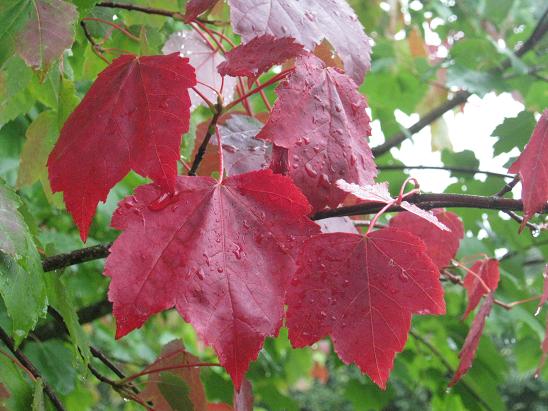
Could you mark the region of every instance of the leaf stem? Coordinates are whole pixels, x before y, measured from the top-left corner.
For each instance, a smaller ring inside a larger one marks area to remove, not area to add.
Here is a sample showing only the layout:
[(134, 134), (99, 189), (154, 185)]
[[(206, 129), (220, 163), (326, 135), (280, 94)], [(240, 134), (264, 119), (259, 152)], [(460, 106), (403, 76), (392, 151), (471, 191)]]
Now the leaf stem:
[(220, 98), (219, 98), (217, 103), (214, 107), (214, 113), (212, 118), (208, 126), (207, 131), (195, 157), (191, 168), (188, 173), (189, 176), (195, 176), (201, 162), (204, 156), (211, 137), (215, 132), (218, 121), (223, 111), (222, 102)]

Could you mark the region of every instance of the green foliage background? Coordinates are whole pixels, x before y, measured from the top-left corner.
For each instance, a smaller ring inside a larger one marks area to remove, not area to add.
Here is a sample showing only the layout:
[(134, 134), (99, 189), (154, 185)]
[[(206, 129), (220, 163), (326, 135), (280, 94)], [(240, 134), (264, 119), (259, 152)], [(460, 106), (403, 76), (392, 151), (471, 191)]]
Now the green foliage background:
[[(37, 249), (43, 257), (82, 248), (79, 236), (58, 195), (51, 195), (44, 164), (65, 119), (84, 95), (99, 72), (107, 65), (94, 54), (79, 25), (73, 46), (46, 74), (34, 73), (16, 54), (3, 54), (5, 37), (0, 36), (0, 155), (0, 203), (9, 202), (26, 228), (24, 238), (18, 238), (18, 255), (0, 250), (0, 324), (21, 346), (69, 410), (138, 410), (142, 406), (125, 401), (107, 385), (99, 383), (85, 367), (88, 360), (105, 375), (115, 378), (102, 364), (90, 358), (89, 343), (103, 351), (130, 375), (154, 360), (164, 344), (181, 337), (190, 351), (205, 361), (215, 361), (214, 353), (198, 341), (192, 328), (173, 312), (160, 314), (120, 341), (114, 341), (114, 321), (110, 315), (80, 327), (76, 311), (105, 299), (108, 282), (101, 274), (104, 261), (94, 261), (47, 274), (41, 272)], [(397, 357), (387, 391), (382, 392), (354, 367), (343, 365), (326, 342), (299, 351), (291, 349), (284, 329), (277, 339), (269, 339), (247, 376), (253, 385), (258, 410), (548, 410), (548, 366), (537, 381), (532, 377), (539, 358), (547, 309), (535, 318), (535, 301), (506, 311), (496, 306), (488, 321), (473, 368), (451, 391), (446, 386), (458, 362), (458, 353), (472, 320), (460, 321), (467, 302), (462, 287), (445, 283), (448, 312), (444, 318), (416, 317), (413, 322), (414, 337), (410, 336), (405, 351)], [(403, 129), (394, 116), (396, 108), (407, 114), (424, 113), (446, 99), (446, 90), (465, 89), (481, 97), (487, 93), (513, 92), (526, 107), (516, 118), (507, 119), (492, 132), (497, 138), (493, 155), (505, 154), (515, 147), (522, 150), (534, 127), (536, 117), (548, 101), (546, 40), (521, 60), (513, 57), (511, 67), (502, 74), (492, 74), (499, 64), (512, 55), (511, 50), (530, 35), (547, 4), (534, 0), (393, 1), (397, 8), (386, 11), (387, 2), (372, 0), (350, 0), (353, 7), (375, 43), (372, 68), (360, 90), (368, 97), (373, 119), (379, 119), (384, 136), (389, 137)], [(483, 253), (501, 259), (501, 281), (496, 297), (510, 302), (538, 294), (542, 288), (542, 269), (548, 255), (548, 238), (525, 232), (518, 236), (516, 223), (496, 211), (455, 209), (468, 230), (458, 257)], [(135, 42), (98, 22), (87, 22), (93, 37), (107, 37), (104, 47), (123, 49), (139, 54), (159, 54), (169, 34), (186, 26), (174, 19), (94, 6), (94, 0), (72, 0), (82, 17), (114, 18), (142, 40)], [(51, 405), (41, 397), (41, 381), (32, 382), (10, 359), (0, 354), (0, 381), (10, 393), (3, 406), (8, 410), (51, 409)], [(117, 232), (108, 225), (117, 203), (145, 180), (132, 173), (114, 188), (105, 205), (100, 205), (87, 246), (115, 240)], [(491, 195), (503, 187), (503, 179), (455, 172), (453, 182), (444, 192)], [(420, 51), (425, 24), (435, 19), (439, 23), (434, 30), (442, 39), (456, 39), (447, 56), (432, 64)], [(40, 341), (19, 328), (38, 321), (39, 328), (55, 320), (44, 311), (46, 302), (62, 315), (71, 336)], [(202, 376), (209, 400), (232, 403), (232, 386), (227, 374), (217, 369), (203, 369)], [(454, 153), (432, 126), (433, 149), (441, 150), (444, 165), (477, 168), (478, 162), (472, 152)], [(192, 116), (192, 131), (185, 136), (182, 154), (188, 158), (194, 143), (194, 127), (207, 118), (208, 112), (199, 108)], [(178, 11), (184, 10), (184, 0), (134, 0), (129, 3)], [(398, 188), (407, 176), (403, 171), (382, 171), (378, 179)], [(401, 165), (389, 152), (378, 159), (378, 165)], [(11, 18), (0, 6), (0, 28)], [(217, 18), (228, 18), (226, 5)], [(314, 378), (327, 370), (327, 380)], [(273, 102), (273, 87), (265, 91)], [(263, 109), (259, 100), (253, 101), (259, 111)], [(17, 316), (7, 316), (8, 305)]]

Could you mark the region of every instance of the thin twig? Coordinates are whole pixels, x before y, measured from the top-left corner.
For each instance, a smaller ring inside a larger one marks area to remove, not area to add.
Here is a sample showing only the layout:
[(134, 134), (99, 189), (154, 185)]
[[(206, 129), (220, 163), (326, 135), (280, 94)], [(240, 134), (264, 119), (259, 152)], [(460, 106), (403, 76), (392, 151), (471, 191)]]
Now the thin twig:
[(471, 174), (483, 174), (495, 177), (508, 178), (514, 177), (511, 175), (500, 173), (475, 169), (463, 167), (434, 166), (410, 165), (381, 165), (377, 167), (380, 171), (403, 170), (410, 170), (414, 169), (427, 170), (443, 170), (453, 172), (459, 172)]
[(13, 354), (22, 365), (33, 375), (35, 379), (41, 379), (43, 382), (43, 387), (44, 391), (51, 401), (53, 405), (57, 411), (65, 411), (64, 407), (55, 393), (52, 389), (47, 383), (44, 379), (41, 374), (38, 370), (26, 356), (20, 350), (16, 348), (14, 342), (8, 334), (0, 326), (0, 339), (7, 347)]
[(208, 145), (210, 140), (216, 129), (217, 123), (223, 111), (222, 103), (219, 98), (219, 100), (217, 104), (212, 118), (208, 126), (207, 131), (195, 157), (191, 168), (188, 173), (189, 176), (193, 176), (195, 175), (204, 156)]
[(172, 11), (160, 9), (149, 7), (140, 6), (132, 4), (112, 2), (101, 2), (96, 4), (97, 7), (115, 8), (128, 10), (131, 11), (136, 11), (148, 14), (157, 15), (179, 19), (183, 18), (182, 14), (176, 11)]

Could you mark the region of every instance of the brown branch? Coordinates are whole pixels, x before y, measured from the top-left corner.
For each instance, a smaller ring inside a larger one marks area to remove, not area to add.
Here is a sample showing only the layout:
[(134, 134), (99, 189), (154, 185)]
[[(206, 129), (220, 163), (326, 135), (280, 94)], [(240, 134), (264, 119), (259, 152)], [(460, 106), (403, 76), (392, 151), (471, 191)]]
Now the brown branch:
[(195, 175), (204, 156), (208, 145), (210, 140), (216, 129), (217, 123), (223, 111), (222, 101), (218, 100), (213, 116), (208, 126), (207, 131), (195, 157), (191, 168), (188, 173), (189, 176), (193, 176)]
[(172, 11), (160, 9), (149, 7), (140, 6), (132, 4), (112, 2), (101, 2), (96, 4), (97, 7), (113, 8), (129, 10), (130, 11), (136, 11), (148, 14), (157, 15), (175, 18), (182, 19), (183, 15), (176, 11)]
[(463, 167), (434, 166), (426, 166), (418, 165), (414, 166), (404, 165), (380, 165), (376, 167), (381, 171), (402, 170), (409, 170), (413, 169), (428, 170), (443, 170), (453, 172), (459, 172), (471, 174), (483, 174), (495, 177), (508, 178), (512, 178), (513, 175), (506, 174), (488, 171), (479, 170), (471, 168)]
[(70, 252), (71, 253), (61, 254), (45, 258), (42, 263), (44, 272), (48, 272), (89, 261), (95, 260), (107, 257), (109, 253), (109, 249), (113, 243), (108, 243), (84, 248)]
[[(438, 193), (440, 194), (417, 194), (407, 199), (407, 201), (427, 210), (435, 208), (450, 208), (454, 207), (469, 208), (518, 211), (523, 210), (523, 204), (521, 200), (517, 200), (504, 198), (472, 195)], [(318, 220), (326, 218), (341, 216), (348, 216), (377, 213), (385, 205), (378, 203), (363, 203), (355, 205), (320, 211), (310, 217), (314, 220)], [(402, 207), (394, 206), (388, 209), (388, 212), (394, 212), (403, 211)], [(544, 214), (548, 212), (548, 206), (547, 206), (540, 212)]]
[(43, 378), (38, 370), (26, 356), (23, 352), (16, 348), (14, 342), (8, 334), (0, 327), (0, 339), (7, 347), (13, 354), (18, 361), (32, 374), (35, 379), (39, 379), (40, 378), (43, 382), (43, 387), (44, 391), (51, 401), (53, 405), (57, 411), (65, 411), (64, 407), (55, 393), (52, 389)]
[[(373, 154), (377, 157), (387, 152), (394, 147), (432, 123), (447, 112), (460, 105), (466, 102), (472, 93), (465, 91), (459, 91), (449, 100), (427, 113), (408, 129), (399, 132), (387, 140), (382, 144), (373, 148)], [(520, 57), (535, 47), (545, 35), (548, 28), (548, 8), (537, 24), (530, 37), (514, 52), (515, 56)], [(509, 57), (501, 63), (492, 73), (501, 73), (512, 65), (512, 61)]]

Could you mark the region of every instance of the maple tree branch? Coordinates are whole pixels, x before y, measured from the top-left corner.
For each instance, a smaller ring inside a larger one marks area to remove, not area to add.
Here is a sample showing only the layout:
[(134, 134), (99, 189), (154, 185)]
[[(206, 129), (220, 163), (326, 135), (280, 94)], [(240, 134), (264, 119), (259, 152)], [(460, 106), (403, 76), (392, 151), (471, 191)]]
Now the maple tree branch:
[(24, 366), (32, 375), (36, 379), (41, 379), (43, 384), (44, 391), (51, 401), (53, 405), (57, 411), (65, 411), (64, 407), (55, 393), (52, 389), (43, 378), (38, 370), (27, 357), (26, 355), (16, 348), (14, 342), (8, 334), (0, 326), (0, 339), (7, 347), (13, 354), (20, 364)]
[[(462, 208), (476, 208), (480, 209), (520, 211), (523, 210), (523, 204), (521, 200), (517, 200), (492, 196), (485, 196), (458, 194), (438, 193), (436, 194), (415, 194), (407, 198), (406, 200), (424, 209), (461, 207)], [(326, 218), (342, 216), (349, 216), (365, 214), (374, 214), (384, 207), (385, 204), (369, 202), (355, 205), (319, 211), (310, 217), (314, 220), (318, 220)], [(392, 206), (386, 212), (391, 212), (404, 211), (400, 206)], [(548, 213), (548, 205), (539, 213), (543, 214)]]
[(54, 271), (55, 270), (64, 268), (69, 266), (103, 258), (108, 257), (110, 246), (111, 248), (112, 243), (102, 244), (84, 248), (67, 253), (57, 255), (45, 258), (42, 262), (44, 272)]
[[(456, 93), (453, 97), (427, 113), (414, 124), (410, 127), (397, 133), (378, 146), (371, 149), (375, 157), (382, 155), (408, 138), (432, 123), (447, 112), (460, 105), (466, 102), (473, 93), (463, 90)], [(529, 37), (513, 54), (519, 58), (536, 46), (544, 36), (548, 30), (548, 8), (541, 17), (532, 33)], [(509, 68), (512, 64), (512, 60), (507, 57), (492, 73), (499, 73)]]
[(222, 102), (218, 99), (213, 116), (208, 126), (207, 131), (195, 157), (191, 168), (188, 173), (189, 176), (195, 176), (201, 162), (205, 154), (207, 147), (212, 136), (215, 132), (217, 125), (217, 123), (223, 111)]
[(471, 168), (463, 167), (439, 166), (408, 165), (380, 165), (376, 168), (381, 171), (402, 170), (410, 170), (414, 169), (427, 170), (442, 170), (454, 172), (459, 172), (471, 174), (483, 174), (495, 177), (508, 178), (514, 177), (513, 175), (481, 170)]
[(101, 2), (96, 4), (97, 7), (114, 8), (123, 9), (131, 11), (136, 11), (148, 14), (157, 15), (179, 19), (182, 19), (183, 15), (176, 11), (171, 11), (167, 10), (141, 6), (132, 4), (112, 2)]

